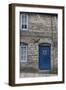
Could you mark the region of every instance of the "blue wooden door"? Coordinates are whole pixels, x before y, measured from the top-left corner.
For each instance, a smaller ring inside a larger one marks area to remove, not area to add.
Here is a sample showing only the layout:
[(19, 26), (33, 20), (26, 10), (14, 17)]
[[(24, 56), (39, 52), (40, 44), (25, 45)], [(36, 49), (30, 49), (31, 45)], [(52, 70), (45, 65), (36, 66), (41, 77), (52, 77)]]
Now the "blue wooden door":
[(50, 46), (39, 46), (39, 69), (42, 70), (50, 70), (51, 66), (50, 59), (50, 53), (51, 49), (50, 51)]

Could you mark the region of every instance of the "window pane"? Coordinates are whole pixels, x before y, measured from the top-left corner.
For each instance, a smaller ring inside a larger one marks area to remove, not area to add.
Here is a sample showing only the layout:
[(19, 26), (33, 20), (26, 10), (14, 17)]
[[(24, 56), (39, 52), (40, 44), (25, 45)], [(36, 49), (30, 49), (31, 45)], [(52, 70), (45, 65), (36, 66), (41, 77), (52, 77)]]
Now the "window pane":
[(20, 18), (21, 22), (21, 30), (22, 30), (26, 29), (27, 31), (27, 24), (28, 26), (27, 22), (28, 24), (27, 19), (27, 15), (25, 14), (21, 14), (21, 20)]
[(22, 29), (25, 28), (25, 25), (22, 24)]
[(27, 45), (21, 44), (20, 53), (20, 58), (21, 62), (27, 62)]
[(27, 25), (22, 24), (22, 29), (25, 28), (26, 30), (27, 26)]
[(27, 25), (25, 25), (25, 28), (27, 28)]
[(22, 24), (25, 24), (25, 18), (23, 14), (22, 17)]
[(25, 15), (25, 24), (27, 24), (27, 15)]

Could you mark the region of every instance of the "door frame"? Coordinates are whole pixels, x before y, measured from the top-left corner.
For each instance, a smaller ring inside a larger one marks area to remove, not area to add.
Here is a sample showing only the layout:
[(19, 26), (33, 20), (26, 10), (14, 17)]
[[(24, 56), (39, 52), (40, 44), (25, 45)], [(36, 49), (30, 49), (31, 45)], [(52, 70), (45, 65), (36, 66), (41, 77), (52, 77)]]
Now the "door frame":
[[(51, 71), (51, 44), (49, 43), (40, 43), (38, 47), (38, 68), (39, 72), (43, 72), (48, 73)], [(41, 46), (45, 46), (43, 47), (48, 46), (50, 47), (50, 69), (48, 70), (40, 70), (39, 67), (39, 47)]]

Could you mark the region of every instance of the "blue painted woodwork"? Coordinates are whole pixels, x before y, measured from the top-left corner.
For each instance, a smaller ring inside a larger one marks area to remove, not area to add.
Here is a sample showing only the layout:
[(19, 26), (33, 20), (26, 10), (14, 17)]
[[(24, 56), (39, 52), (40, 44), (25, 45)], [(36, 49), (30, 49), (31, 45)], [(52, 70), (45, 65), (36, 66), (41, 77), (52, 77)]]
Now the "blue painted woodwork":
[(50, 70), (51, 66), (51, 57), (50, 59), (51, 53), (51, 49), (50, 45), (46, 44), (45, 45), (43, 44), (39, 46), (39, 69), (42, 70)]

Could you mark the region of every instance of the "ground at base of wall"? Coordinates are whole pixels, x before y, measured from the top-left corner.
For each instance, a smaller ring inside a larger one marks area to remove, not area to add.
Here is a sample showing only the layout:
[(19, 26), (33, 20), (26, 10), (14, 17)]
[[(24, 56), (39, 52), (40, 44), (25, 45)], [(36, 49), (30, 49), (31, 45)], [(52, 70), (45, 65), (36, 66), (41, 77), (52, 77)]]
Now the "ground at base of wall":
[(32, 67), (28, 67), (28, 68), (23, 67), (20, 71), (20, 78), (27, 77), (43, 77), (56, 76), (57, 74), (57, 72), (56, 71), (50, 72), (52, 71), (43, 71), (45, 70), (41, 71), (43, 70), (38, 70)]

